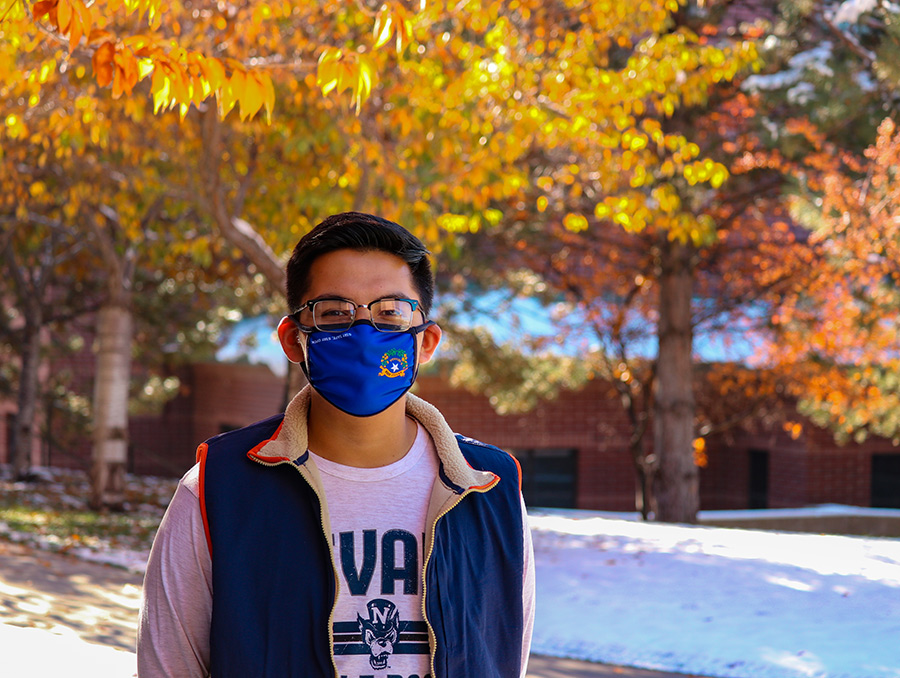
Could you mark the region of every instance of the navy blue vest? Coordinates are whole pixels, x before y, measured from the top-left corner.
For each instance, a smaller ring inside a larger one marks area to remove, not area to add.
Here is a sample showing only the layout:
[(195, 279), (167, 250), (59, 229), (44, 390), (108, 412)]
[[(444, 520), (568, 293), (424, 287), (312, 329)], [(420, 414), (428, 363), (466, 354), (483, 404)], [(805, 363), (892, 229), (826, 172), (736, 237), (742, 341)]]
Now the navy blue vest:
[[(247, 452), (276, 434), (283, 414), (208, 440), (201, 482), (203, 509), (211, 547), (213, 591), (211, 635), (211, 674), (214, 678), (270, 676), (274, 678), (330, 678), (335, 675), (330, 650), (329, 622), (336, 586), (317, 495), (291, 462), (268, 467), (247, 458)], [(434, 543), (426, 574), (426, 615), (435, 633), (434, 678), (519, 678), (521, 670), (523, 619), (523, 536), (517, 465), (509, 455), (495, 448), (458, 436), (459, 446), (471, 467), (498, 474), (500, 482), (486, 492), (471, 492), (436, 523)], [(441, 480), (459, 494), (463, 492), (441, 473)]]

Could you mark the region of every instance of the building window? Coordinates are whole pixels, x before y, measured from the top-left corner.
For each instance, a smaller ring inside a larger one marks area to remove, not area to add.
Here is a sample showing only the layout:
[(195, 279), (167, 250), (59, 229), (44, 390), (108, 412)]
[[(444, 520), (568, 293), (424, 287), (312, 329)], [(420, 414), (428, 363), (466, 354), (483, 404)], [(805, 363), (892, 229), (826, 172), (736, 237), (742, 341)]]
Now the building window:
[(872, 456), (871, 471), (871, 503), (873, 507), (884, 508), (900, 508), (900, 454), (876, 454)]
[(769, 452), (765, 450), (752, 449), (748, 450), (749, 464), (748, 509), (763, 509), (768, 508), (769, 499), (768, 495), (769, 475)]
[(522, 481), (523, 493), (526, 504), (531, 507), (575, 508), (576, 504), (576, 450), (568, 448), (545, 448), (541, 449), (526, 449), (512, 451), (522, 467)]

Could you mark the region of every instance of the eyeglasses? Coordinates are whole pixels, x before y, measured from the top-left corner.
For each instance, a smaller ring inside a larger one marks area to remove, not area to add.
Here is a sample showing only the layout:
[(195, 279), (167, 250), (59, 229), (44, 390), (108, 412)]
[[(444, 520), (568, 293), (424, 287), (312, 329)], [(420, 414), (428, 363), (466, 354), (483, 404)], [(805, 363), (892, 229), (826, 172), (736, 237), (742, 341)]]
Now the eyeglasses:
[(327, 332), (339, 332), (347, 329), (355, 322), (358, 308), (366, 308), (369, 312), (373, 326), (381, 332), (404, 332), (412, 326), (413, 315), (420, 303), (415, 300), (400, 298), (386, 298), (375, 300), (367, 304), (357, 304), (352, 301), (340, 298), (324, 298), (310, 301), (289, 316), (298, 322), (301, 330), (308, 333), (316, 329)]

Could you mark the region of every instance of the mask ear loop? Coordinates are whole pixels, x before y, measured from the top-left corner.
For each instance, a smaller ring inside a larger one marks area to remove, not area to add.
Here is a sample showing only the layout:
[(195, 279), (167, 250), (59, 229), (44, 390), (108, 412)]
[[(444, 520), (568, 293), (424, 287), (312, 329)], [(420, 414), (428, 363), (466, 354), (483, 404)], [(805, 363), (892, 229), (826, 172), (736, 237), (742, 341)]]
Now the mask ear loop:
[(436, 324), (434, 320), (427, 320), (422, 324), (417, 326), (411, 327), (406, 331), (415, 333), (413, 334), (418, 334), (422, 332), (429, 327)]
[(302, 347), (303, 356), (303, 360), (298, 363), (302, 371), (308, 382), (310, 381), (309, 377), (309, 373), (307, 365), (308, 357), (308, 350), (304, 345), (303, 337), (309, 335), (303, 329), (303, 328), (298, 320), (292, 316), (288, 316), (294, 323), (298, 329), (297, 338), (297, 344)]

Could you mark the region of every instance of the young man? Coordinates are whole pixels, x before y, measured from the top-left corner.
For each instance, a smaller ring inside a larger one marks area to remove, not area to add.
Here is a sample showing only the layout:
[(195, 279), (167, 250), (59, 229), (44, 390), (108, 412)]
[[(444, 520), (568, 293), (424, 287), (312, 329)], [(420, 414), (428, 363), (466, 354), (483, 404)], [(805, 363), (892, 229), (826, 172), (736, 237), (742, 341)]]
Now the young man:
[(427, 319), (433, 297), (433, 277), (425, 246), (401, 226), (369, 214), (349, 213), (329, 217), (299, 241), (287, 266), (288, 315), (279, 323), (278, 336), (287, 358), (300, 364), (310, 382), (279, 416), (216, 437), (199, 446), (197, 463), (181, 481), (156, 537), (147, 567), (138, 638), (139, 678), (231, 677), (376, 678), (513, 678), (524, 677), (534, 619), (534, 569), (517, 462), (501, 450), (454, 434), (435, 407), (408, 393), (420, 364), (430, 361), (442, 337), (439, 327)]

